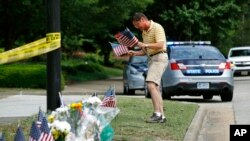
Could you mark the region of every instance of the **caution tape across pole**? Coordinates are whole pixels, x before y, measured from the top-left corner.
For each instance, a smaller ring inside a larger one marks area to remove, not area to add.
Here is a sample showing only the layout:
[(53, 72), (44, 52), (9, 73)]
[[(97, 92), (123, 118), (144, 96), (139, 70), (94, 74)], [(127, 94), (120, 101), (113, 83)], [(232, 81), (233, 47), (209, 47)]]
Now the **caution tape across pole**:
[(2, 64), (9, 63), (26, 59), (33, 57), (50, 52), (61, 47), (61, 34), (58, 32), (54, 32), (56, 33), (50, 33), (46, 34), (46, 38), (43, 38), (25, 45), (24, 45), (8, 51), (0, 53), (0, 64)]

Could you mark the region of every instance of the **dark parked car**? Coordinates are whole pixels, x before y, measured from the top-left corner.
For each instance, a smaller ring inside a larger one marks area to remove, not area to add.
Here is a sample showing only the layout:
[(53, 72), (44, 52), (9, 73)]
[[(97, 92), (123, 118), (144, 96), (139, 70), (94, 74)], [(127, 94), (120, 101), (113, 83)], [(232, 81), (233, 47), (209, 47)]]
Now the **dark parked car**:
[(215, 47), (210, 45), (210, 42), (169, 42), (168, 45), (169, 63), (167, 68), (163, 75), (162, 80), (162, 94), (163, 98), (167, 99), (171, 99), (171, 96), (189, 95), (192, 96), (203, 96), (203, 99), (212, 99), (214, 95), (220, 95), (222, 101), (231, 101), (233, 97), (234, 83), (232, 70), (230, 61), (226, 59), (220, 51)]
[(147, 63), (147, 56), (131, 56), (128, 61), (124, 68), (123, 75), (123, 85), (124, 89), (123, 93), (126, 94), (134, 95), (136, 90), (143, 90), (147, 95), (147, 87), (145, 83), (145, 79), (147, 72), (148, 68)]

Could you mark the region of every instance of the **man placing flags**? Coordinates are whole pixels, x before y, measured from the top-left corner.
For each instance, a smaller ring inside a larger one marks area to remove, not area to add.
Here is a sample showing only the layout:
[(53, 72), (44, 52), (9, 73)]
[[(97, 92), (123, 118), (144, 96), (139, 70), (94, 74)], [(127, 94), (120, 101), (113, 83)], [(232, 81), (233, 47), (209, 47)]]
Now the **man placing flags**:
[(151, 95), (152, 102), (154, 110), (152, 115), (147, 121), (147, 122), (152, 123), (162, 123), (166, 122), (166, 118), (164, 114), (163, 105), (163, 101), (160, 93), (160, 89), (159, 87), (161, 83), (161, 79), (162, 75), (166, 68), (168, 63), (168, 57), (166, 47), (166, 37), (164, 29), (160, 24), (148, 19), (143, 13), (138, 12), (136, 13), (135, 13), (131, 20), (135, 28), (136, 28), (141, 31), (142, 31), (142, 37), (143, 41), (142, 42), (138, 42), (137, 45), (142, 50), (136, 51), (130, 50), (129, 53), (130, 56), (140, 56), (145, 55), (145, 54), (149, 56), (148, 67), (149, 65), (146, 80), (148, 89)]

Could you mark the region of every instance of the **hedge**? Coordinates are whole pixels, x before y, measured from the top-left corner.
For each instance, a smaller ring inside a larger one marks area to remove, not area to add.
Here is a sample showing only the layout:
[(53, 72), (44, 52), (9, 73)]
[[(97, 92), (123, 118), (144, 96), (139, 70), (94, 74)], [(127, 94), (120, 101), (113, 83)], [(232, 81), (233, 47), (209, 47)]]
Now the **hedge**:
[[(47, 78), (45, 77), (47, 76), (46, 71), (46, 65), (42, 64), (7, 64), (3, 65), (0, 65), (0, 87), (7, 88), (39, 88), (46, 89)], [(61, 78), (61, 87), (64, 88), (64, 79), (62, 75)]]

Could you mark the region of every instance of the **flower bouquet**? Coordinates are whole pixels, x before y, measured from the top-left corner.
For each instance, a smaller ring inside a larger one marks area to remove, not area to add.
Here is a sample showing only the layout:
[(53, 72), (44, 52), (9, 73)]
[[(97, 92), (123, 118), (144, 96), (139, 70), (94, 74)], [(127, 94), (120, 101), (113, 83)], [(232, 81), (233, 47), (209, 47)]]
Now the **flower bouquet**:
[(54, 111), (48, 116), (48, 120), (53, 136), (56, 141), (108, 141), (113, 139), (114, 133), (113, 129), (110, 125), (110, 123), (115, 117), (119, 112), (119, 110), (116, 106), (117, 101), (115, 96), (114, 89), (110, 89), (106, 93), (103, 99), (104, 100), (100, 100), (97, 95), (94, 95), (77, 102), (72, 103), (66, 106), (62, 106), (58, 108)]

